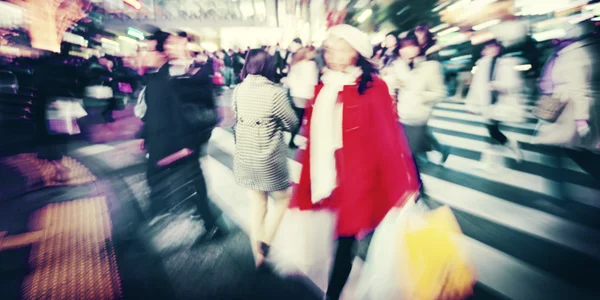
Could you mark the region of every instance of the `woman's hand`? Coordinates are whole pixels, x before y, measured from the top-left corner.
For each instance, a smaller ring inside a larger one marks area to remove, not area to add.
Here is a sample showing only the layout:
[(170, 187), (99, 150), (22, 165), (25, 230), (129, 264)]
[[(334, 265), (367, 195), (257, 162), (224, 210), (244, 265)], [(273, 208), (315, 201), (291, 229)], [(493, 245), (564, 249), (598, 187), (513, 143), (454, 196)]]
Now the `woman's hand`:
[(396, 79), (396, 87), (400, 89), (402, 89), (406, 87), (406, 82), (403, 80), (398, 79), (397, 81)]
[(590, 132), (590, 130), (589, 125), (587, 120), (576, 120), (576, 125), (577, 131), (580, 137), (584, 137), (587, 136)]

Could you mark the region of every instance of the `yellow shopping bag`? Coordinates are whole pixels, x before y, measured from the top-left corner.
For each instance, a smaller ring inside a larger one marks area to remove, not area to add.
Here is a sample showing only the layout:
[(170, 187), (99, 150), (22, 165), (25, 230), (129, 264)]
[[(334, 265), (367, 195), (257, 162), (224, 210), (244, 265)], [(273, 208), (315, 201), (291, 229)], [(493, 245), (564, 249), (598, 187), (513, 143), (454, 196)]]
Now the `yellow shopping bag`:
[(468, 260), (466, 252), (456, 239), (461, 232), (459, 225), (449, 207), (445, 206), (433, 211), (423, 213), (422, 215), (409, 217), (406, 224), (402, 227), (398, 250), (400, 256), (399, 263), (403, 273), (407, 275), (400, 284), (403, 286), (402, 290), (406, 292), (405, 298), (413, 300), (462, 299), (468, 297), (472, 292), (475, 281), (475, 273)]

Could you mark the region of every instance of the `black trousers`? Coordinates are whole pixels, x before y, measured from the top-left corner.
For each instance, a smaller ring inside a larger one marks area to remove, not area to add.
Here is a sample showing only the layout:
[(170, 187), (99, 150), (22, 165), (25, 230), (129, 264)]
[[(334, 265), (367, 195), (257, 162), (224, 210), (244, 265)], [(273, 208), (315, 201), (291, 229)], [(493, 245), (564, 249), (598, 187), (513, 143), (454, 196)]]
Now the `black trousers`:
[(565, 149), (566, 155), (572, 159), (579, 167), (590, 175), (597, 180), (600, 180), (600, 154), (594, 153), (588, 150)]
[(115, 97), (111, 97), (113, 98), (108, 99), (106, 108), (103, 110), (102, 115), (106, 122), (112, 121), (112, 115), (113, 111), (117, 109), (117, 100)]
[(294, 106), (294, 111), (295, 111), (297, 116), (300, 123), (299, 126), (295, 127), (297, 128), (291, 132), (291, 137), (290, 144), (291, 144), (295, 143), (293, 142), (295, 137), (299, 132), (301, 128), (303, 118), (305, 109), (303, 108), (299, 108)]
[(355, 237), (338, 237), (338, 244), (331, 274), (326, 294), (329, 300), (338, 300), (351, 272), (353, 261), (356, 255), (355, 248), (357, 241)]
[(51, 161), (61, 161), (64, 155), (66, 155), (68, 151), (68, 144), (70, 140), (70, 136), (61, 134), (54, 135), (50, 134), (47, 134), (40, 136), (39, 140), (43, 146), (39, 149), (38, 158), (43, 159)]
[(491, 138), (495, 141), (501, 145), (505, 145), (508, 141), (508, 139), (499, 129), (499, 122), (497, 121), (492, 120), (491, 123), (486, 125), (487, 128)]
[[(578, 150), (552, 146), (545, 146), (544, 148), (550, 153), (552, 167), (556, 168), (559, 172), (566, 168), (565, 159), (567, 157), (574, 161), (579, 167), (595, 179), (600, 182), (600, 155), (586, 150)], [(567, 185), (567, 180), (564, 176), (568, 176), (568, 173), (560, 172), (561, 177), (556, 180), (557, 184), (552, 186), (556, 195), (563, 200), (570, 200), (574, 197), (569, 192)]]
[(147, 180), (151, 190), (150, 199), (150, 212), (152, 217), (160, 214), (169, 209), (173, 203), (177, 203), (189, 197), (196, 207), (199, 214), (203, 220), (206, 228), (209, 229), (216, 226), (216, 217), (210, 209), (206, 183), (197, 155), (191, 155), (191, 156), (180, 160), (167, 167), (156, 167), (156, 164), (150, 159), (147, 172)]

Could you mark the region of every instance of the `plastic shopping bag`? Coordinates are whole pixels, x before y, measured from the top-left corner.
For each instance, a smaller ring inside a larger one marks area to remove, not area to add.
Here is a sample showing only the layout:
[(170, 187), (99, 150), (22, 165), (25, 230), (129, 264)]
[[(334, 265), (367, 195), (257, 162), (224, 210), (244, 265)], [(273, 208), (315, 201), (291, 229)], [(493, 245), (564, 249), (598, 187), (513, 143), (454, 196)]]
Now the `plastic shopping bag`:
[(398, 246), (398, 260), (396, 265), (402, 274), (406, 274), (399, 283), (405, 299), (425, 300), (446, 299), (463, 299), (471, 295), (476, 281), (474, 271), (468, 260), (468, 256), (464, 247), (458, 242), (457, 237), (462, 232), (450, 208), (446, 206), (419, 216), (411, 216), (400, 233), (397, 240)]
[(393, 208), (386, 216), (377, 228), (370, 243), (366, 260), (364, 265), (357, 285), (355, 298), (363, 300), (391, 300), (408, 299), (402, 297), (401, 285), (399, 284), (407, 274), (401, 272), (401, 270), (397, 267), (399, 263), (399, 258), (398, 254), (400, 245), (396, 241), (404, 226), (407, 222), (407, 218), (421, 215), (425, 213), (426, 209), (421, 203), (415, 203), (414, 199), (410, 199), (403, 207)]
[(327, 284), (329, 271), (333, 258), (336, 221), (336, 216), (333, 212), (326, 210), (305, 210), (291, 209), (286, 212), (279, 228), (271, 249), (270, 260), (279, 274), (286, 275), (294, 275), (301, 274), (307, 276), (321, 288), (325, 289)]

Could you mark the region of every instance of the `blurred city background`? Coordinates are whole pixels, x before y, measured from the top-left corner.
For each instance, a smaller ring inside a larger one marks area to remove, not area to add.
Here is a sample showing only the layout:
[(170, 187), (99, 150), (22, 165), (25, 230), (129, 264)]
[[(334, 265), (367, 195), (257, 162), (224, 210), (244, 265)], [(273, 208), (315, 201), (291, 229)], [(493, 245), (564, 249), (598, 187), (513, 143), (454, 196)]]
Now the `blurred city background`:
[[(324, 286), (309, 274), (282, 276), (276, 272), (256, 272), (247, 235), (250, 229), (248, 194), (235, 182), (233, 170), (235, 113), (231, 101), (249, 50), (261, 48), (277, 59), (277, 86), (292, 87), (293, 56), (302, 48), (312, 53), (320, 71), (325, 66), (321, 53), (330, 27), (347, 23), (367, 33), (374, 51), (371, 60), (384, 78), (407, 34), (427, 32), (427, 58), (440, 62), (445, 94), (432, 108), (426, 127), (445, 151), (416, 157), (424, 187), (422, 200), (430, 209), (446, 205), (452, 209), (462, 230), (461, 241), (468, 251), (477, 278), (472, 299), (600, 299), (600, 139), (584, 146), (543, 140), (544, 126), (560, 124), (534, 112), (543, 97), (556, 94), (545, 75), (573, 43), (586, 50), (574, 56), (561, 73), (576, 79), (573, 88), (589, 101), (589, 118), (572, 120), (572, 128), (583, 140), (600, 135), (600, 78), (598, 74), (600, 1), (576, 0), (4, 0), (0, 2), (0, 296), (7, 299), (322, 299)], [(142, 117), (137, 113), (148, 77), (166, 62), (157, 58), (155, 34), (158, 30), (187, 39), (185, 45), (191, 64), (201, 70), (210, 64), (210, 88), (220, 120), (200, 154), (211, 208), (228, 229), (227, 236), (201, 247), (189, 246), (208, 233), (182, 195), (173, 203), (168, 221), (146, 230), (151, 189), (146, 179), (148, 169)], [(491, 41), (502, 46), (501, 58), (512, 58), (508, 77), (519, 79), (511, 84), (521, 115), (496, 121), (493, 129), (470, 101), (478, 67)], [(297, 182), (301, 167), (295, 152), (306, 148), (305, 131), (285, 135), (291, 180)], [(370, 241), (371, 235), (359, 242), (358, 255), (342, 299), (360, 299), (354, 294)], [(76, 105), (68, 110), (74, 120), (57, 130), (47, 110), (51, 98)], [(492, 130), (501, 131), (506, 147), (495, 145)], [(562, 132), (550, 129), (550, 137)]]

